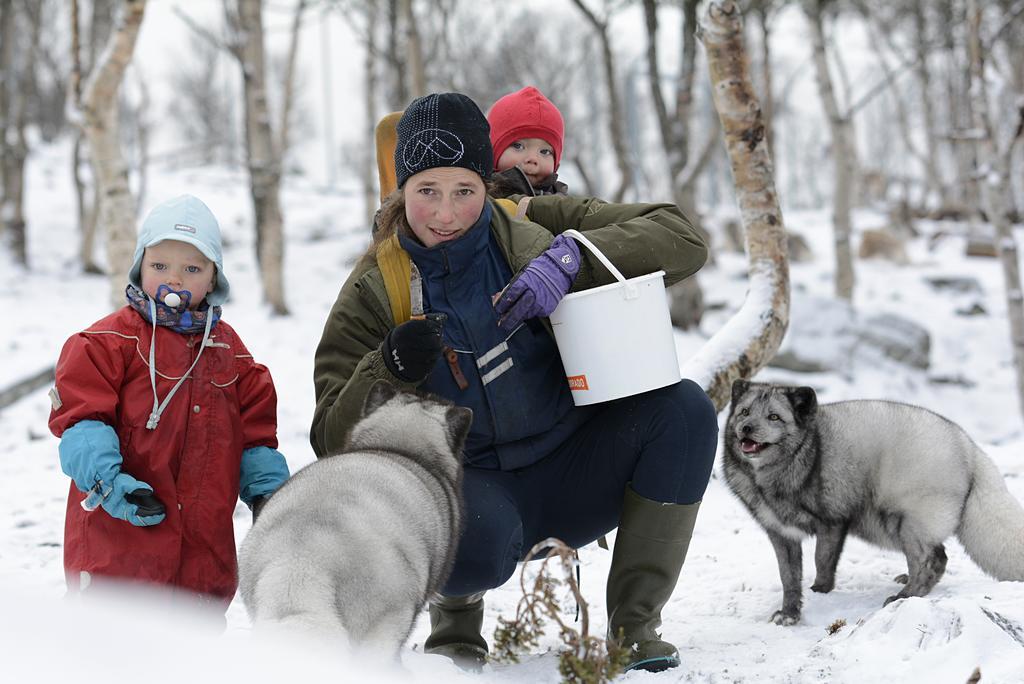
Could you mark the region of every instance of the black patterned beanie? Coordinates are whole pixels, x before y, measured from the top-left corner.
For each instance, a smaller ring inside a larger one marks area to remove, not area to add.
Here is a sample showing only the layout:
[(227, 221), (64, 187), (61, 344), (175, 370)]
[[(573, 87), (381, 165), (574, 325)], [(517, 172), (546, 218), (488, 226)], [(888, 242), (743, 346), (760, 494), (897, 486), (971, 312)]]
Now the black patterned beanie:
[(405, 111), (397, 125), (397, 143), (395, 153), (395, 164), (398, 187), (402, 187), (410, 177), (422, 171), (439, 167), (462, 167), (475, 172), (485, 179), (489, 177), (493, 169), (493, 152), (490, 140), (490, 129), (487, 119), (472, 99), (460, 93), (435, 93), (414, 100)]

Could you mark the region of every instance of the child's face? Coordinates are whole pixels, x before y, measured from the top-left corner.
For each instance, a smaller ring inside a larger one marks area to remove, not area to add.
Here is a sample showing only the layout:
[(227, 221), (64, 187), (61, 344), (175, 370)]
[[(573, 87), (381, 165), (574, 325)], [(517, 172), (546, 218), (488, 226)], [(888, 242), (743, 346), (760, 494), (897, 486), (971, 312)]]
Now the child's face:
[(410, 177), (403, 187), (406, 217), (414, 234), (424, 246), (429, 248), (441, 243), (454, 240), (461, 236), (474, 225), (482, 212), (486, 196), (486, 189), (480, 176), (475, 172), (459, 167), (437, 167), (420, 172)]
[(145, 249), (141, 267), (141, 281), (144, 292), (154, 300), (159, 287), (165, 284), (175, 291), (188, 290), (192, 295), (189, 308), (194, 310), (215, 287), (216, 269), (214, 263), (207, 258), (193, 245), (176, 240), (164, 240)]
[(517, 166), (525, 173), (532, 185), (536, 186), (554, 172), (554, 148), (541, 138), (525, 138), (514, 141), (500, 156), (495, 169), (500, 172)]

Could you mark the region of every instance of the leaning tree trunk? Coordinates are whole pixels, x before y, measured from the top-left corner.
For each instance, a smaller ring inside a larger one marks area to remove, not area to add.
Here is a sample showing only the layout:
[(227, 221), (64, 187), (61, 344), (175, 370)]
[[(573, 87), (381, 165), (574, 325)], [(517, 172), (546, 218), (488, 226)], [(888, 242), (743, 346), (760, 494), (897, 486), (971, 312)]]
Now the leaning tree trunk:
[(125, 0), (122, 12), (99, 61), (94, 67), (84, 88), (79, 119), (87, 140), (95, 174), (99, 198), (98, 221), (106, 229), (111, 303), (115, 308), (122, 304), (135, 244), (135, 204), (129, 185), (129, 168), (121, 149), (119, 137), (118, 92), (126, 69), (131, 59), (146, 7), (146, 0)]
[(1000, 151), (996, 138), (996, 127), (989, 112), (989, 103), (984, 71), (983, 51), (980, 36), (982, 11), (977, 0), (968, 0), (969, 51), (972, 86), (970, 91), (973, 126), (978, 135), (976, 142), (981, 174), (980, 187), (981, 200), (991, 222), (995, 226), (999, 256), (1002, 263), (1018, 396), (1019, 408), (1024, 413), (1024, 300), (1018, 264), (1018, 250), (1008, 215), (1009, 176), (1010, 160), (1013, 144), (1012, 139), (1004, 152)]
[(825, 0), (812, 0), (805, 6), (813, 37), (813, 55), (820, 97), (828, 120), (832, 139), (832, 152), (835, 170), (833, 201), (833, 220), (835, 263), (835, 296), (852, 301), (855, 280), (851, 244), (851, 201), (855, 179), (855, 152), (850, 116), (842, 116), (837, 102), (828, 68), (821, 10)]
[(683, 374), (703, 386), (719, 411), (729, 402), (733, 380), (752, 376), (770, 360), (780, 345), (789, 322), (789, 274), (785, 231), (775, 189), (772, 163), (767, 150), (760, 108), (749, 76), (749, 60), (744, 45), (741, 13), (734, 0), (711, 1), (700, 24), (700, 36), (706, 51), (714, 101), (722, 125), (745, 231), (749, 266), (750, 285), (742, 308), (683, 366)]
[(277, 316), (289, 314), (284, 295), (283, 268), (284, 255), (283, 222), (280, 201), (281, 158), (274, 139), (267, 100), (261, 0), (240, 0), (237, 4), (241, 42), (236, 54), (242, 67), (246, 110), (246, 150), (254, 212), (258, 259), (265, 300)]

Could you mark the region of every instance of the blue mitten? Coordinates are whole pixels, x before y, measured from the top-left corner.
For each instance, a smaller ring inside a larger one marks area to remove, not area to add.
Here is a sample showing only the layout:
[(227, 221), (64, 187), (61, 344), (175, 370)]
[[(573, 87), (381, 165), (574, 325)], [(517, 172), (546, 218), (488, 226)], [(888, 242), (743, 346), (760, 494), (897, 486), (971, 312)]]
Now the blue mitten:
[(283, 455), (275, 449), (264, 446), (246, 448), (242, 454), (239, 485), (240, 489), (239, 496), (244, 503), (255, 510), (254, 504), (257, 498), (267, 498), (280, 487), (289, 477), (289, 471), (287, 463)]
[(146, 526), (158, 524), (165, 519), (165, 507), (154, 495), (151, 486), (121, 472), (122, 459), (117, 435), (112, 427), (99, 421), (86, 420), (73, 425), (63, 433), (59, 447), (60, 462), (63, 472), (73, 479), (77, 488), (88, 495), (82, 503), (83, 508), (90, 511), (102, 505), (105, 511), (112, 516), (127, 521), (136, 526)]
[(564, 235), (557, 235), (547, 250), (528, 264), (498, 296), (494, 306), (501, 328), (507, 331), (514, 330), (523, 320), (549, 315), (572, 286), (580, 267), (580, 251), (574, 240)]

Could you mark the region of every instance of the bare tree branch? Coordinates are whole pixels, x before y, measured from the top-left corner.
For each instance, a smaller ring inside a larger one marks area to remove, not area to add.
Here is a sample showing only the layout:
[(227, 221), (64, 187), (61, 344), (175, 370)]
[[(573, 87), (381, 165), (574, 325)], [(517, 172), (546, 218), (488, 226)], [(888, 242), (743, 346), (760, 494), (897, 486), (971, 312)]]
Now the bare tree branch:
[(172, 10), (195, 34), (207, 42), (212, 46), (219, 50), (224, 50), (238, 57), (237, 50), (238, 46), (233, 44), (221, 37), (216, 36), (213, 32), (198, 23), (177, 6), (173, 6)]
[(996, 42), (1001, 36), (1018, 18), (1022, 14), (1024, 14), (1024, 0), (1021, 0), (1005, 14), (1003, 23), (982, 43), (982, 49), (986, 52), (990, 51)]

